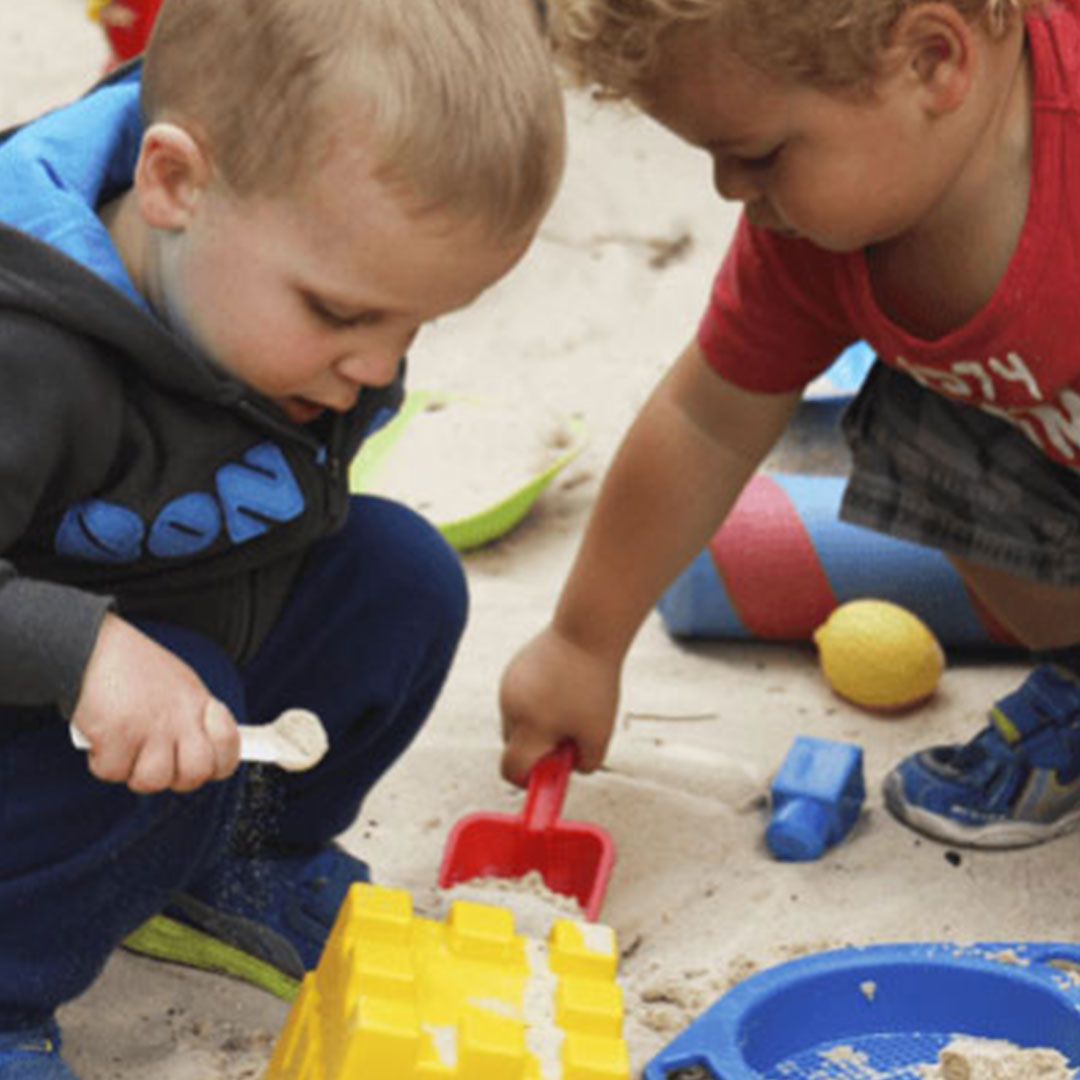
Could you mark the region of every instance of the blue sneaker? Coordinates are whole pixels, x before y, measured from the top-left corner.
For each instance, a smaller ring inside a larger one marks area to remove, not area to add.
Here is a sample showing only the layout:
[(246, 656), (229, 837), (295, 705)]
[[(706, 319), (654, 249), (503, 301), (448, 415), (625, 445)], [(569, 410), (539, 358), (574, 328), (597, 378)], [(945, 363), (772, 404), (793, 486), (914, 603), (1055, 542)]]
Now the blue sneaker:
[(177, 894), (162, 914), (151, 918), (126, 939), (123, 946), (136, 953), (231, 975), (248, 981), (287, 1001), (295, 997), (305, 972), (315, 968), (342, 901), (353, 884), (371, 880), (368, 865), (331, 844), (310, 855), (226, 859), (187, 893)]
[(0, 1032), (0, 1076), (5, 1080), (79, 1080), (60, 1057), (60, 1029), (51, 1021), (38, 1027), (17, 1032)]
[(968, 744), (935, 747), (904, 758), (884, 780), (885, 803), (895, 816), (920, 833), (951, 844), (985, 848), (1010, 848), (1038, 844), (1080, 826), (1080, 681), (1062, 668), (1042, 664), (1034, 670), (1017, 690), (1001, 699), (990, 712), (989, 724)]

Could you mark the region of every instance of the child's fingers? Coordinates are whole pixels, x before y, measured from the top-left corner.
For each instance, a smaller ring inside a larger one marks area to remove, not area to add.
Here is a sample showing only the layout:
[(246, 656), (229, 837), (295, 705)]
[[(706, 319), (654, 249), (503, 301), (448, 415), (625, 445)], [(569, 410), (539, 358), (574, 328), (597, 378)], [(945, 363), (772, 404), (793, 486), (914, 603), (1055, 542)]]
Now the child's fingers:
[(217, 761), (213, 744), (203, 733), (197, 731), (177, 741), (175, 751), (175, 774), (169, 786), (174, 792), (187, 793), (197, 789), (206, 783), (216, 778)]
[(87, 763), (90, 773), (101, 781), (109, 783), (126, 783), (132, 772), (138, 748), (137, 743), (115, 738), (107, 740), (99, 740), (91, 744), (87, 759)]
[(609, 739), (606, 732), (595, 731), (588, 727), (583, 727), (580, 731), (577, 741), (578, 749), (578, 770), (584, 773), (592, 773), (602, 765), (606, 755)]
[(193, 730), (185, 731), (175, 742), (173, 774), (168, 777), (168, 755), (164, 748), (146, 748), (146, 765), (143, 773), (143, 754), (140, 758), (133, 781), (156, 784), (153, 790), (163, 790), (167, 788), (179, 793), (193, 792), (210, 781), (227, 777), (235, 770), (239, 757), (239, 734), (237, 726), (228, 708), (216, 698), (209, 698), (198, 723)]
[(537, 761), (556, 746), (560, 740), (556, 735), (546, 733), (534, 728), (516, 729), (505, 746), (501, 762), (501, 773), (506, 780), (519, 786), (526, 786), (530, 772)]
[(219, 700), (211, 698), (207, 704), (203, 717), (203, 727), (208, 740), (213, 758), (213, 770), (210, 778), (220, 780), (232, 775), (238, 765), (240, 757), (240, 735), (238, 726), (229, 709)]
[(140, 794), (154, 794), (170, 789), (176, 781), (177, 773), (177, 747), (173, 740), (165, 738), (155, 738), (144, 741), (134, 760), (130, 774), (127, 778), (127, 786), (134, 792)]

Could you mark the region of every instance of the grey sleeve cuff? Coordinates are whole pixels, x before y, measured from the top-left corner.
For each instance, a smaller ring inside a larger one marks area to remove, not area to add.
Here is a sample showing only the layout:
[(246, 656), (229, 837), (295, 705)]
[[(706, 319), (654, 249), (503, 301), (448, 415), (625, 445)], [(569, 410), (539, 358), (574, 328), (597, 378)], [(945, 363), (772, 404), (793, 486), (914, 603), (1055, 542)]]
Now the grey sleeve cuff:
[(96, 642), (102, 620), (114, 603), (111, 597), (92, 594), (72, 587), (17, 577), (5, 578), (0, 564), (0, 705), (58, 705), (65, 717), (71, 716), (78, 698), (86, 665)]

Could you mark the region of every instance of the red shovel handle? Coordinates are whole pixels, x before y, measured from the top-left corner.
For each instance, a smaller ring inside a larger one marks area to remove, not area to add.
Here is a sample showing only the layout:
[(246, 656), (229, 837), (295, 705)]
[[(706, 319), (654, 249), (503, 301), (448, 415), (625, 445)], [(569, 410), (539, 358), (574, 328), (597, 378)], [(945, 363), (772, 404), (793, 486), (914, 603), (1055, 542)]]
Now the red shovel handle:
[(526, 831), (534, 833), (546, 832), (558, 820), (567, 790), (569, 779), (577, 758), (577, 749), (573, 742), (566, 740), (535, 763), (529, 775), (526, 799), (522, 814), (522, 819)]

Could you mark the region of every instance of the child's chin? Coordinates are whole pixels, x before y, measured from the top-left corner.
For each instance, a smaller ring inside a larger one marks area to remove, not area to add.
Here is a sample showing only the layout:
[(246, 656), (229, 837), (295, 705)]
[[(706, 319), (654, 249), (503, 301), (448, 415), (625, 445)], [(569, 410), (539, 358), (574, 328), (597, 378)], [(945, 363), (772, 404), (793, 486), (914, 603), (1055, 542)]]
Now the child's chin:
[(748, 205), (746, 212), (747, 217), (751, 225), (783, 237), (793, 239), (798, 238), (800, 234), (797, 230), (783, 221), (774, 213), (767, 209), (757, 209)]

